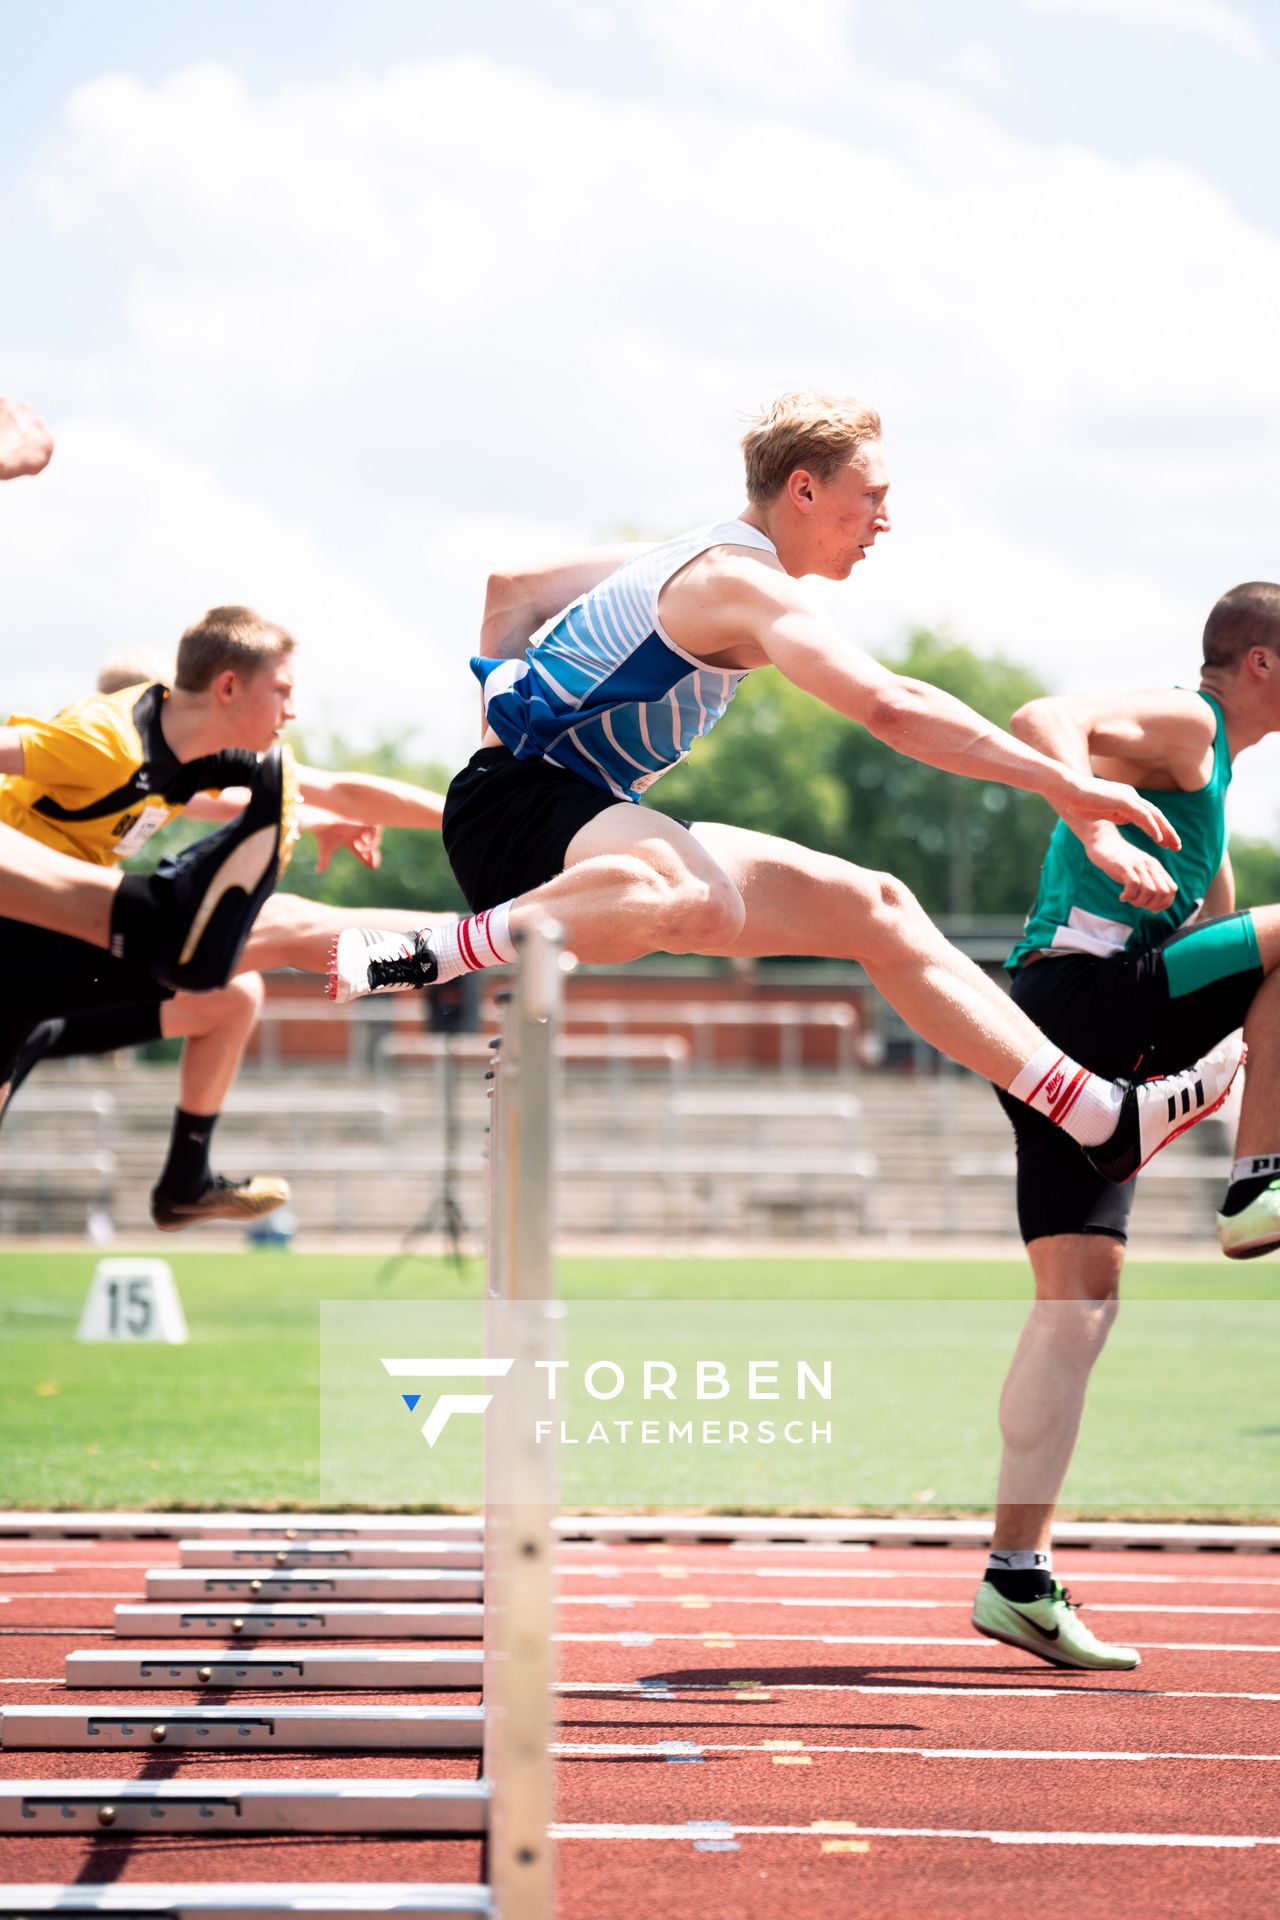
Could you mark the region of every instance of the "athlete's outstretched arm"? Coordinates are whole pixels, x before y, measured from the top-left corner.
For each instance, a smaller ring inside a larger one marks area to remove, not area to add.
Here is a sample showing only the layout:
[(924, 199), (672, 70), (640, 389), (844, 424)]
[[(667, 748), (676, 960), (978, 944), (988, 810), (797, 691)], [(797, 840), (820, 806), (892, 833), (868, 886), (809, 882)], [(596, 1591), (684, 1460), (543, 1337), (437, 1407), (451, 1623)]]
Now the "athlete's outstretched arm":
[(741, 584), (741, 627), (786, 677), (836, 710), (858, 721), (898, 752), (950, 772), (1040, 793), (1074, 830), (1098, 820), (1138, 826), (1160, 845), (1177, 847), (1178, 837), (1161, 812), (1127, 785), (1105, 781), (1057, 761), (992, 724), (956, 698), (931, 685), (895, 673), (837, 635), (811, 612), (781, 571), (739, 564), (734, 574)]
[(0, 397), (0, 481), (38, 474), (48, 464), (53, 452), (53, 441), (48, 429), (29, 406)]
[(489, 575), (478, 652), (485, 659), (519, 658), (524, 653), (535, 631), (623, 564), (648, 549), (645, 543), (629, 543), (597, 548), (543, 565), (517, 570), (495, 571)]
[[(312, 836), (316, 843), (316, 871), (324, 872), (338, 848), (345, 847), (369, 869), (379, 868), (381, 861), (381, 827), (340, 817), (326, 808), (304, 803), (297, 808), (296, 823), (299, 832)], [(223, 823), (238, 816), (249, 802), (250, 794), (248, 788), (229, 788), (217, 793), (197, 794), (184, 808), (186, 817), (215, 823)]]
[(444, 804), (442, 795), (406, 781), (359, 771), (330, 771), (299, 764), (297, 771), (301, 797), (346, 820), (369, 826), (439, 830)]

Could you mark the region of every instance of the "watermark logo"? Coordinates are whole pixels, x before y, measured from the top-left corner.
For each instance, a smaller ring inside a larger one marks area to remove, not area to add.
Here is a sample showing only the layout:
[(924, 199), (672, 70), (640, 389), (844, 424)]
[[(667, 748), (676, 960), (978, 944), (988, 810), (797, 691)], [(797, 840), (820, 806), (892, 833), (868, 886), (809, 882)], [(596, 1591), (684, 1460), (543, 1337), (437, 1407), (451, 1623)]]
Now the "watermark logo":
[[(381, 1364), (391, 1377), (419, 1380), (480, 1379), (500, 1379), (508, 1375), (515, 1359), (499, 1357), (468, 1359), (430, 1357), (420, 1358), (382, 1358)], [(492, 1393), (462, 1393), (444, 1392), (435, 1399), (421, 1429), (423, 1437), (429, 1447), (434, 1448), (454, 1414), (484, 1414), (493, 1399)], [(412, 1413), (423, 1397), (418, 1393), (402, 1393), (401, 1398)]]

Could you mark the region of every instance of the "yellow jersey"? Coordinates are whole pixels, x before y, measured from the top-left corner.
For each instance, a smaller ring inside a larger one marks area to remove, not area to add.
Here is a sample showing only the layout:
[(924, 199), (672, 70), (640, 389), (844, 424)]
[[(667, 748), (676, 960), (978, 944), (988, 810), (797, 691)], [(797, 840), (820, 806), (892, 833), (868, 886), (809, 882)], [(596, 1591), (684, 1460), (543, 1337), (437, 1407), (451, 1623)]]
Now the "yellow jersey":
[(180, 763), (164, 738), (159, 718), (169, 691), (159, 683), (88, 696), (48, 720), (13, 714), (8, 722), (22, 738), (24, 774), (0, 777), (0, 821), (64, 853), (105, 867), (136, 852), (200, 790), (247, 782), (245, 768), (252, 769), (257, 756), (229, 752), (198, 763), (202, 776), (193, 786), (193, 763)]

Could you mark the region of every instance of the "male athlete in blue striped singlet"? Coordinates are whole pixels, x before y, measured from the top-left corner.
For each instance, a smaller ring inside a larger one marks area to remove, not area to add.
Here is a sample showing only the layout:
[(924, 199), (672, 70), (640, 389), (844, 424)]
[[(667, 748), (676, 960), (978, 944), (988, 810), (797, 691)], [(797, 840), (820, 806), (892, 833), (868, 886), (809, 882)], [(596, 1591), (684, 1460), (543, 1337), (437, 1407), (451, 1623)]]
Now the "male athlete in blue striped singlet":
[(744, 437), (748, 503), (739, 515), (639, 555), (596, 557), (514, 580), (492, 579), (480, 656), (472, 664), (484, 691), (486, 729), (481, 749), (449, 788), (441, 833), (472, 913), (455, 927), (425, 927), (416, 939), (352, 929), (335, 940), (328, 990), (335, 999), (424, 986), (515, 957), (513, 942), (530, 915), (553, 913), (582, 961), (615, 964), (655, 951), (740, 956), (803, 954), (855, 959), (912, 1027), (933, 1044), (1055, 1121), (1114, 1179), (1128, 1179), (1159, 1147), (1223, 1098), (1241, 1054), (1223, 1048), (1188, 1076), (1161, 1085), (1121, 1086), (1063, 1058), (1006, 995), (946, 941), (899, 881), (772, 836), (722, 825), (688, 826), (635, 802), (721, 718), (744, 674), (768, 666), (905, 754), (953, 772), (1037, 791), (1078, 831), (1100, 821), (1139, 826), (1161, 847), (1177, 841), (1158, 809), (1128, 787), (1099, 780), (1025, 746), (937, 688), (896, 675), (823, 623), (795, 584), (805, 574), (845, 580), (889, 528), (887, 471), (876, 413), (855, 401), (799, 392), (782, 397)]

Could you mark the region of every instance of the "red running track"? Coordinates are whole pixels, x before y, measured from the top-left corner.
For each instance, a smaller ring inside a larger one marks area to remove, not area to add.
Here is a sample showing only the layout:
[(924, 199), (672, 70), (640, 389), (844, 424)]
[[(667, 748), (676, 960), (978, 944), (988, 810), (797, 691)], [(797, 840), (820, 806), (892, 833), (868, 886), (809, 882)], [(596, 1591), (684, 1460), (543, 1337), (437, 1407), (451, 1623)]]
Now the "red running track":
[[(966, 1620), (978, 1563), (949, 1549), (588, 1546), (561, 1548), (560, 1910), (564, 1920), (873, 1916), (878, 1920), (967, 1920), (1046, 1900), (1073, 1920), (1157, 1920), (1274, 1913), (1280, 1881), (1280, 1556), (1077, 1552), (1063, 1571), (1100, 1633), (1140, 1645), (1143, 1665), (1131, 1676), (1064, 1673), (973, 1636)], [(473, 1840), (0, 1836), (0, 1880), (471, 1880), (482, 1873), (481, 1846)], [(61, 1677), (67, 1651), (109, 1645), (112, 1605), (142, 1599), (144, 1569), (177, 1563), (168, 1541), (0, 1541), (0, 1705), (89, 1704), (107, 1697), (67, 1691)], [(255, 1779), (474, 1777), (474, 1757), (359, 1753), (171, 1756), (0, 1752), (4, 1777), (224, 1778), (251, 1765)], [(470, 1703), (476, 1696), (288, 1692), (289, 1704)], [(138, 1704), (145, 1694), (111, 1693), (111, 1705)], [(211, 1697), (165, 1692), (171, 1707)]]

